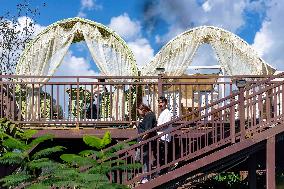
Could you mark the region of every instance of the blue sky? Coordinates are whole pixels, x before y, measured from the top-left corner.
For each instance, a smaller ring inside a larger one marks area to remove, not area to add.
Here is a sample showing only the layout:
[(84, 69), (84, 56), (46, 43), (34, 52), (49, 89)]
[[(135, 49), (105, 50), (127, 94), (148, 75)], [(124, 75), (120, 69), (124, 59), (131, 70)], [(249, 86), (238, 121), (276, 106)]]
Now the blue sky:
[[(110, 27), (118, 33), (128, 44), (136, 56), (138, 66), (143, 65), (150, 61), (162, 46), (172, 38), (182, 32), (197, 26), (206, 25), (210, 25), (221, 27), (238, 35), (254, 47), (260, 56), (267, 62), (278, 69), (284, 70), (283, 56), (284, 42), (282, 41), (284, 30), (282, 18), (284, 15), (284, 1), (276, 0), (143, 0), (68, 0), (34, 0), (29, 2), (31, 3), (30, 7), (38, 7), (41, 13), (36, 19), (38, 31), (51, 24), (59, 20), (72, 17), (79, 16), (101, 23)], [(82, 68), (76, 74), (97, 74), (98, 70), (94, 65), (87, 49), (83, 42), (72, 46), (57, 74), (63, 74), (68, 75), (80, 67)], [(195, 59), (192, 65), (211, 65), (216, 63), (212, 49), (206, 45), (199, 49)], [(8, 11), (14, 14), (16, 10), (16, 4), (22, 1), (12, 0), (0, 0), (0, 16)]]

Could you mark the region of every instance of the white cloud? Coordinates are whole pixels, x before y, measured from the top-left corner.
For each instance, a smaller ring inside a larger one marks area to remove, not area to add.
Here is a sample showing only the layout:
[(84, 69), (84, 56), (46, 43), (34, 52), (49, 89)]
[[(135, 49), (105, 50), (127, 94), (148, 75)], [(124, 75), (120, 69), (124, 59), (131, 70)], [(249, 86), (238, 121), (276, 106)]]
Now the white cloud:
[(83, 18), (87, 17), (87, 15), (85, 11), (86, 10), (98, 10), (102, 9), (102, 5), (97, 4), (96, 1), (97, 0), (81, 0), (81, 5), (80, 10), (77, 15), (79, 17), (83, 17)]
[(150, 62), (154, 56), (154, 51), (151, 46), (148, 40), (144, 38), (140, 38), (128, 43), (129, 48), (130, 47), (133, 52), (135, 56), (138, 67), (141, 67), (146, 64)]
[(94, 8), (95, 4), (93, 0), (81, 0), (82, 9), (83, 8), (91, 9)]
[(88, 17), (87, 16), (87, 14), (82, 11), (79, 11), (78, 15), (77, 13), (77, 17), (84, 18)]
[(33, 21), (30, 17), (23, 16), (18, 18), (18, 22), (19, 24), (17, 28), (19, 31), (23, 31), (23, 30), (25, 27), (31, 25), (32, 23), (34, 28), (33, 29), (34, 31), (33, 36), (35, 36), (45, 29), (47, 27), (34, 23), (34, 19)]
[(202, 7), (205, 12), (209, 12), (210, 11), (212, 7), (210, 6), (209, 1), (207, 1), (203, 3), (202, 6)]
[(150, 62), (154, 55), (154, 51), (151, 45), (147, 39), (142, 37), (141, 26), (140, 22), (131, 19), (128, 15), (128, 14), (125, 13), (121, 15), (116, 17), (111, 18), (110, 24), (108, 26), (118, 33), (127, 43), (130, 49), (133, 51), (138, 67), (140, 67)]
[(120, 36), (126, 40), (132, 40), (138, 37), (139, 37), (141, 30), (141, 26), (139, 22), (137, 21), (132, 21), (129, 17), (127, 13), (124, 13), (124, 14), (117, 17), (112, 17), (109, 25), (108, 26), (118, 33)]
[(173, 24), (168, 28), (168, 32), (164, 35), (159, 36), (161, 35), (159, 35), (155, 36), (155, 39), (156, 43), (161, 44), (167, 43), (169, 40), (175, 37), (185, 31), (183, 28), (178, 25), (174, 24)]
[(55, 75), (66, 76), (93, 76), (98, 75), (100, 74), (91, 69), (90, 61), (89, 63), (84, 57), (77, 57), (73, 55), (72, 51), (69, 51), (66, 56), (65, 56), (63, 61), (56, 72)]
[(255, 36), (253, 47), (255, 48), (265, 61), (280, 70), (284, 70), (284, 62), (283, 64), (284, 56), (283, 52), (284, 46), (284, 41), (282, 40), (284, 31), (283, 23), (284, 9), (284, 1), (271, 0), (268, 7), (266, 14), (266, 17), (263, 22), (262, 25), (261, 29), (259, 30)]
[(166, 0), (160, 0), (157, 4), (153, 4), (153, 6), (150, 10), (151, 10), (151, 14), (145, 14), (145, 21), (151, 21), (155, 17), (159, 17), (163, 20), (169, 24), (168, 32), (162, 36), (160, 36), (161, 40), (160, 43), (165, 43), (178, 34), (190, 28), (199, 26), (204, 25), (211, 25), (224, 28), (232, 32), (236, 32), (238, 28), (239, 28), (245, 24), (244, 17), (244, 12), (246, 8), (250, 5), (250, 2), (246, 0), (208, 0), (200, 5), (195, 1), (182, 0), (178, 1)]

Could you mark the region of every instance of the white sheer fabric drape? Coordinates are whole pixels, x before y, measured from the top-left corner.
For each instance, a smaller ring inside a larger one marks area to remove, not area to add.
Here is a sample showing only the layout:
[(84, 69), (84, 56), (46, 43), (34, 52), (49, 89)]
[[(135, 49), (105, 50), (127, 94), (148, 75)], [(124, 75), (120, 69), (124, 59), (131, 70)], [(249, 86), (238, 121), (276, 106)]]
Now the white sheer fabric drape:
[(173, 40), (166, 45), (154, 58), (150, 63), (145, 65), (142, 69), (141, 71), (142, 75), (157, 75), (156, 68), (161, 67), (165, 68), (165, 71), (166, 75), (171, 76), (179, 76), (183, 74), (191, 63), (194, 55), (196, 51), (199, 46), (200, 42), (199, 38), (197, 38), (193, 35), (194, 36), (180, 36), (180, 37)]
[(204, 43), (210, 44), (215, 51), (218, 57), (218, 60), (222, 68), (226, 71), (226, 75), (238, 75), (245, 74), (249, 75), (270, 74), (274, 73), (275, 69), (263, 61), (250, 46), (237, 36), (227, 31), (211, 26), (203, 26), (183, 33), (175, 38), (165, 45), (149, 64), (145, 65), (142, 69), (142, 75), (157, 75), (156, 67), (165, 67), (165, 74), (171, 76), (179, 76), (183, 74), (191, 63), (195, 53), (199, 46)]
[[(42, 34), (32, 45), (24, 50), (27, 51), (24, 56), (22, 56), (17, 67), (16, 72), (17, 75), (45, 76), (53, 75), (56, 69), (62, 61), (68, 50), (74, 38), (73, 29), (68, 31), (58, 25), (57, 27), (53, 28), (47, 32)], [(29, 82), (43, 82), (48, 80), (48, 78), (23, 78), (24, 81)]]
[[(53, 75), (59, 65), (62, 61), (68, 50), (73, 40), (74, 35), (72, 30), (68, 31), (64, 30), (62, 27), (58, 26), (53, 28), (48, 32), (42, 34), (40, 39), (37, 40), (33, 45), (26, 49), (27, 53), (20, 60), (19, 65), (16, 70), (16, 75), (39, 76), (48, 76)], [(37, 119), (40, 113), (39, 105), (40, 101), (38, 93), (40, 93), (40, 85), (35, 85), (27, 84), (27, 113), (28, 119)], [(27, 82), (44, 82), (48, 80), (48, 78), (21, 78), (22, 81)], [(32, 91), (32, 87), (34, 88)]]
[(89, 25), (84, 25), (84, 29), (82, 30), (86, 43), (95, 62), (99, 68), (101, 72), (105, 75), (112, 76), (130, 76), (137, 75), (137, 68), (132, 57), (129, 56), (129, 52), (127, 48), (113, 35), (109, 33), (102, 34), (96, 27), (92, 27)]
[[(117, 38), (109, 33), (102, 34), (97, 28), (92, 27), (88, 25), (85, 25), (82, 31), (86, 42), (92, 56), (97, 65), (101, 71), (104, 75), (113, 76), (137, 76), (138, 72), (137, 71), (136, 65), (137, 64), (133, 65), (133, 59), (129, 55), (128, 49), (127, 49), (119, 42)], [(116, 88), (114, 92), (113, 99), (114, 99), (112, 109), (112, 115), (118, 120), (122, 120), (125, 112), (122, 112), (122, 105), (124, 101), (124, 91), (120, 88)]]
[(227, 33), (221, 30), (218, 30), (211, 34), (214, 38), (211, 42), (212, 47), (215, 51), (219, 60), (218, 60), (221, 66), (225, 71), (227, 75), (264, 75), (271, 74), (274, 72), (269, 65), (265, 63), (262, 59), (260, 59), (256, 53), (249, 45), (244, 42), (239, 38), (229, 33)]

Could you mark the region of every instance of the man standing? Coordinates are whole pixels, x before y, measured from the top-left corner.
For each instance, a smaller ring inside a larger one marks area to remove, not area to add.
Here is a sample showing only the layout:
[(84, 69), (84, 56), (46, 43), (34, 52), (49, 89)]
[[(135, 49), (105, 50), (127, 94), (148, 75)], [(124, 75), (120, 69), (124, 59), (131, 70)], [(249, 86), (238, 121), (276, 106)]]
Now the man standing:
[[(172, 147), (171, 136), (168, 134), (164, 134), (166, 135), (161, 136), (160, 141), (160, 154), (159, 152), (160, 159), (159, 157), (160, 164), (161, 166), (167, 163), (172, 161), (173, 154)], [(161, 111), (161, 112), (158, 118), (157, 125), (158, 126), (162, 125), (172, 120), (173, 115), (169, 110), (167, 107), (167, 100), (165, 97), (161, 96), (158, 100), (158, 105)], [(158, 135), (161, 134), (166, 131), (170, 130), (171, 127), (168, 126), (163, 128), (157, 132)]]

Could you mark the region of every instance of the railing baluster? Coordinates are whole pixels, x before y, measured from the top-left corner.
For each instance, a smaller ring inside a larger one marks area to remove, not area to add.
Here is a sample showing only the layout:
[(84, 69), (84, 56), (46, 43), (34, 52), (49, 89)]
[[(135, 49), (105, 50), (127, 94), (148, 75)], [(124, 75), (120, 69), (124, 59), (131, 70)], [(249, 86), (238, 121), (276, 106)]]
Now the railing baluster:
[(63, 119), (66, 120), (67, 115), (65, 114), (67, 113), (66, 110), (66, 86), (64, 83), (63, 88), (63, 108), (62, 109), (63, 113), (62, 111), (63, 115)]
[(113, 117), (112, 113), (113, 107), (113, 93), (112, 95), (113, 91), (112, 89), (113, 85), (110, 85), (110, 117), (112, 118)]
[(12, 96), (13, 101), (12, 102), (12, 120), (15, 121), (16, 121), (15, 117), (16, 119), (16, 101), (15, 88), (15, 84), (12, 84), (13, 91)]
[[(235, 134), (236, 132), (235, 127), (236, 129), (235, 122), (235, 116), (236, 118), (235, 113), (235, 105), (234, 105), (230, 107), (230, 128), (231, 142), (234, 143), (235, 143)], [(233, 98), (234, 97), (230, 98), (230, 102), (232, 103), (236, 100)]]
[(23, 91), (22, 86), (23, 85), (19, 84), (19, 95), (18, 93), (19, 97), (18, 105), (19, 103), (18, 114), (18, 121), (22, 121), (22, 117), (21, 119), (22, 113), (22, 89)]
[(38, 111), (38, 121), (41, 121), (41, 106), (40, 108), (41, 104), (41, 95), (40, 97), (41, 93), (41, 87), (39, 83), (38, 85), (38, 105), (37, 103), (38, 109), (37, 107)]
[(80, 96), (79, 91), (80, 93), (79, 88), (80, 90), (79, 85), (79, 77), (77, 77), (76, 84), (77, 82), (76, 86), (77, 84), (76, 96), (77, 94), (76, 99), (76, 109), (77, 115), (76, 113), (77, 118), (75, 118), (76, 120), (76, 129), (79, 129), (79, 125), (80, 117), (81, 116), (79, 110), (80, 104), (79, 106), (79, 102)]
[(244, 100), (245, 102), (244, 94), (245, 90), (244, 92), (244, 88), (240, 88), (239, 91), (240, 92), (239, 95), (239, 115), (240, 125), (241, 139), (245, 139), (245, 111)]
[(34, 99), (35, 101), (34, 96), (35, 98), (34, 91), (34, 83), (32, 83), (32, 89), (31, 96), (32, 100), (31, 103), (32, 101), (29, 111), (31, 111), (31, 120), (34, 121), (35, 121), (35, 104)]
[(47, 93), (46, 84), (44, 84), (44, 105), (43, 110), (44, 108), (43, 117), (45, 120), (46, 122), (46, 120), (47, 116), (46, 118), (47, 112), (47, 111), (46, 107), (47, 109), (46, 105)]

